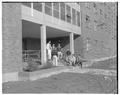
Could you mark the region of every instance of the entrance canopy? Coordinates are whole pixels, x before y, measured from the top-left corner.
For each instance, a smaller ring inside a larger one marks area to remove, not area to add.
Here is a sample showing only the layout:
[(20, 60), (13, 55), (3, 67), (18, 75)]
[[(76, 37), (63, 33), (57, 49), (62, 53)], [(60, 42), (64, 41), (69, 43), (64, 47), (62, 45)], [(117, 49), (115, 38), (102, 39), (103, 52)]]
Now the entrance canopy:
[[(22, 32), (23, 42), (24, 42), (23, 45), (23, 49), (25, 46), (25, 50), (35, 50), (35, 48), (41, 51), (41, 60), (42, 64), (46, 63), (47, 58), (46, 53), (46, 45), (47, 39), (52, 39), (51, 42), (53, 41), (52, 37), (53, 39), (54, 37), (54, 44), (55, 44), (57, 40), (57, 45), (59, 41), (61, 42), (62, 45), (63, 43), (62, 48), (64, 45), (64, 48), (69, 48), (72, 54), (74, 54), (74, 33), (66, 31), (61, 30), (55, 27), (51, 27), (44, 25), (46, 24), (42, 25), (28, 21), (24, 20), (22, 20)], [(60, 36), (61, 37), (63, 38), (62, 43), (60, 40)], [(64, 38), (65, 37), (68, 37), (68, 40)], [(26, 39), (24, 40), (24, 38), (28, 38)], [(32, 38), (32, 40), (29, 39)], [(55, 39), (56, 38), (58, 39)]]
[[(41, 28), (40, 30), (41, 26), (42, 25), (35, 23), (24, 20), (22, 20), (22, 31), (23, 35), (22, 33), (23, 38), (41, 38)], [(70, 33), (69, 32), (57, 29), (54, 27), (52, 27), (46, 26), (46, 34), (47, 38), (53, 38), (60, 37), (69, 36)]]

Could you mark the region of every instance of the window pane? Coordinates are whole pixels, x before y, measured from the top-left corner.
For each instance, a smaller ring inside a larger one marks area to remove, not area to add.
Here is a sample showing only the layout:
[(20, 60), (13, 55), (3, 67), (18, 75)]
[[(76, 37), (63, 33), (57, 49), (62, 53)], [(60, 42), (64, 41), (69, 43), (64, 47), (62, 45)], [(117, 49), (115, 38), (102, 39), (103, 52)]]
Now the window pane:
[(65, 4), (64, 3), (60, 3), (60, 7), (61, 11), (60, 9), (61, 16), (61, 20), (64, 20), (65, 22)]
[(77, 25), (80, 26), (80, 12), (77, 11)]
[(29, 2), (27, 3), (23, 2), (22, 4), (28, 7), (31, 7), (31, 3)]
[(76, 13), (75, 9), (72, 9), (72, 24), (76, 25)]
[(60, 11), (59, 10), (59, 3), (53, 3), (53, 9)]
[(42, 3), (33, 3), (33, 8), (37, 10), (42, 12)]
[(52, 3), (45, 3), (45, 6), (51, 7), (52, 9)]
[(52, 9), (46, 6), (45, 7), (45, 13), (52, 16)]
[(53, 3), (53, 16), (57, 18), (59, 18), (59, 3)]
[(61, 20), (64, 20), (65, 22), (65, 15), (62, 15), (61, 13)]
[(67, 13), (66, 11), (67, 15), (66, 13), (67, 21), (67, 22), (71, 23), (71, 11), (70, 6), (66, 5), (66, 7)]
[(53, 11), (54, 13), (53, 12), (54, 16), (54, 17), (59, 18), (59, 12), (55, 10)]

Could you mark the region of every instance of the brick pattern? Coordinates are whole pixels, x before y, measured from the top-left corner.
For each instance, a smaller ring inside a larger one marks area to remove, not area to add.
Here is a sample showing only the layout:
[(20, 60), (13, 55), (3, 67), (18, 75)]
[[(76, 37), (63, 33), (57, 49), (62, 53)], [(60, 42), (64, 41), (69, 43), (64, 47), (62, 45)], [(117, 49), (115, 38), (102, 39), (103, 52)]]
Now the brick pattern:
[[(79, 3), (81, 4), (82, 16), (82, 33), (84, 46), (85, 56), (89, 58), (96, 58), (109, 56), (116, 55), (116, 42), (117, 24), (117, 3), (113, 2), (109, 2), (103, 3), (93, 2), (89, 3), (85, 2), (87, 3)], [(88, 42), (88, 51), (86, 48)]]
[(21, 7), (20, 3), (2, 3), (2, 34), (3, 38), (2, 36), (3, 44), (3, 51), (2, 49), (3, 54), (2, 69), (3, 73), (13, 72), (20, 71), (22, 66), (22, 34), (21, 13)]

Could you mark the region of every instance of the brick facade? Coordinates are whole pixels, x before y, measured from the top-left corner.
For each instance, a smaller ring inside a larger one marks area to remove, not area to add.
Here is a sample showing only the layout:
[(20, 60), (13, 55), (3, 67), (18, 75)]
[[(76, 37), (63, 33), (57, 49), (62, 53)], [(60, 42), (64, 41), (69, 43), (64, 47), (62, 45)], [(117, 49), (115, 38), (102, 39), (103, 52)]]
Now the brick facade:
[(84, 47), (84, 51), (85, 57), (90, 58), (97, 58), (101, 57), (112, 56), (116, 55), (117, 43), (116, 39), (117, 29), (117, 3), (113, 2), (105, 2), (107, 3), (100, 2), (102, 3), (95, 2), (91, 2), (89, 3), (79, 3), (81, 4), (82, 18), (82, 32)]
[(3, 53), (2, 69), (3, 73), (8, 73), (13, 72), (20, 71), (22, 66), (22, 32), (21, 15), (21, 7), (20, 3), (2, 3), (2, 36), (3, 44), (1, 45), (3, 45), (2, 49), (3, 47), (2, 53), (3, 51), (2, 55)]

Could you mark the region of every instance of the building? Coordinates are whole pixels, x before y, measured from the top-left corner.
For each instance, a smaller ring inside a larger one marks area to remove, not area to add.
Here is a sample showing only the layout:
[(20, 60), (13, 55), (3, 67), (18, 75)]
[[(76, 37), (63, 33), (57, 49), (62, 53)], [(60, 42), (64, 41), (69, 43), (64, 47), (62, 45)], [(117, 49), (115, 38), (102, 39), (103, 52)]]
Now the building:
[(64, 49), (64, 50), (69, 49), (70, 49), (72, 53), (77, 52), (81, 53), (82, 56), (82, 45), (79, 47), (74, 47), (76, 46), (82, 43), (82, 42), (79, 38), (81, 34), (81, 20), (80, 7), (81, 6), (76, 3), (46, 3), (35, 2), (33, 3), (28, 2), (24, 2), (22, 3), (2, 3), (3, 13), (2, 15), (3, 31), (3, 75), (10, 73), (13, 74), (17, 74), (13, 72), (18, 72), (22, 70), (24, 63), (23, 65), (22, 58), (22, 51), (25, 50), (39, 50), (41, 53), (41, 58), (42, 64), (45, 64), (46, 60), (46, 44), (49, 40), (57, 45), (59, 42)]
[(117, 22), (118, 18), (117, 20), (117, 2), (85, 2), (83, 3), (79, 3), (81, 4), (82, 20), (82, 32), (84, 47), (87, 48), (88, 46), (88, 49), (84, 50), (84, 56), (88, 58), (100, 58), (113, 56), (117, 55), (117, 31), (118, 33), (117, 27), (118, 23)]
[[(58, 3), (51, 3), (47, 2), (45, 3), (37, 2), (29, 3), (31, 2), (15, 3), (9, 3), (3, 2), (2, 5), (2, 27), (3, 33), (2, 31), (3, 39), (3, 60), (2, 64), (3, 70), (2, 69), (3, 74), (3, 78), (5, 81), (8, 77), (13, 77), (13, 76), (18, 74), (18, 72), (22, 71), (22, 69), (24, 65), (22, 61), (22, 52), (28, 50), (36, 50), (40, 51), (42, 64), (45, 64), (46, 60), (47, 60), (46, 55), (46, 44), (49, 40), (57, 45), (57, 43), (60, 43), (64, 50), (69, 49), (70, 49), (72, 53), (77, 53), (87, 58), (94, 58), (107, 57), (116, 55), (116, 46), (117, 42), (115, 38), (116, 38), (117, 30), (117, 3), (93, 3), (95, 2), (89, 3), (62, 3), (64, 2)], [(111, 32), (105, 32), (109, 30)], [(111, 15), (108, 14), (111, 12)], [(113, 28), (109, 27), (113, 26)], [(97, 31), (99, 32), (94, 32)]]

